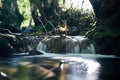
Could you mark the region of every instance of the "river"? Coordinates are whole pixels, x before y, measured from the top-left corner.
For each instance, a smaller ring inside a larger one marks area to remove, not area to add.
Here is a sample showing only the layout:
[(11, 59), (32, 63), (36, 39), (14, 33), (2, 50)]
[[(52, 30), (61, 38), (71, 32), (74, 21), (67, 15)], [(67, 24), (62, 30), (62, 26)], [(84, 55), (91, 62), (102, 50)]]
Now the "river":
[(26, 56), (18, 56), (4, 57), (0, 57), (0, 80), (119, 80), (120, 78), (120, 58), (112, 55), (110, 56), (106, 55), (90, 54), (59, 54), (47, 53), (42, 55)]

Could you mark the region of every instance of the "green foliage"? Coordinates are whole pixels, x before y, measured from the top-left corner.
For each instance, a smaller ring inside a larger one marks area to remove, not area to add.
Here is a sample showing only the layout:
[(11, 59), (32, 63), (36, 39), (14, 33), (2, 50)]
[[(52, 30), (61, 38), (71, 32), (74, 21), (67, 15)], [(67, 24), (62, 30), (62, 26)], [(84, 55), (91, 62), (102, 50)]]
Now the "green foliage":
[[(3, 1), (2, 2), (2, 6), (0, 10), (0, 27), (9, 29), (12, 31), (16, 32), (15, 31), (15, 29), (11, 29), (12, 28), (19, 28), (23, 19), (22, 15), (20, 14), (18, 10), (17, 5), (14, 5), (17, 3), (13, 2), (11, 1), (13, 0), (5, 0)], [(11, 4), (14, 4), (12, 7)]]
[(32, 18), (31, 15), (30, 4), (29, 0), (17, 0), (18, 6), (20, 12), (24, 18), (23, 23), (22, 21), (21, 27), (28, 27), (31, 19)]
[(90, 38), (88, 39), (92, 39), (91, 40), (95, 46), (96, 52), (96, 53), (105, 54), (115, 54), (113, 53), (118, 54), (119, 50), (119, 46), (120, 46), (119, 42), (120, 36), (120, 30), (119, 30), (117, 25), (113, 23), (115, 22), (114, 21), (113, 18), (108, 18), (110, 19), (103, 20), (99, 20), (95, 26), (94, 29), (89, 32), (87, 36)]
[(86, 33), (90, 28), (91, 30), (91, 28), (94, 23), (95, 19), (93, 19), (94, 14), (92, 12), (90, 13), (86, 13), (88, 12), (84, 13), (80, 10), (76, 9), (69, 8), (71, 9), (67, 9), (66, 11), (62, 11), (59, 13), (59, 17), (63, 20), (67, 20), (67, 22), (66, 23), (70, 30), (70, 32), (73, 28), (77, 28), (75, 29), (82, 35)]
[(102, 36), (107, 37), (107, 36), (114, 37), (119, 37), (120, 36), (119, 32), (120, 34), (120, 30), (118, 29), (116, 29), (116, 25), (114, 25), (112, 21), (110, 20), (112, 19), (107, 19), (106, 21), (102, 21), (102, 22), (96, 25), (96, 29), (94, 31), (94, 36), (96, 33), (100, 35), (98, 36)]
[[(3, 2), (4, 8), (3, 8), (1, 13), (0, 14), (0, 18), (1, 16), (2, 20), (0, 20), (0, 24), (4, 27), (8, 26), (9, 27), (27, 27), (32, 25), (33, 27), (33, 19), (35, 24), (37, 23), (39, 25), (35, 26), (34, 30), (38, 32), (36, 33), (45, 33), (43, 26), (44, 25), (46, 29), (48, 32), (52, 30), (53, 30), (53, 26), (56, 27), (59, 25), (67, 24), (67, 25), (69, 29), (69, 33), (72, 32), (73, 28), (76, 28), (77, 32), (81, 34), (85, 34), (92, 26), (94, 22), (93, 16), (94, 16), (92, 12), (91, 13), (87, 13), (87, 11), (83, 13), (81, 10), (70, 8), (65, 10), (64, 11), (62, 6), (61, 8), (59, 4), (60, 0), (52, 0), (54, 1), (46, 0), (48, 1), (40, 0), (32, 1), (32, 3), (31, 4), (29, 0), (17, 0), (18, 6), (18, 8), (20, 12), (19, 14), (15, 12), (10, 9), (11, 0), (4, 0)], [(33, 13), (31, 9), (31, 7), (32, 9), (34, 5), (35, 7), (34, 11)], [(42, 19), (43, 25), (40, 21), (38, 18)], [(51, 23), (51, 24), (48, 22), (49, 20)], [(44, 5), (43, 7), (40, 5)], [(48, 21), (45, 20), (47, 19)], [(33, 14), (34, 13), (34, 16)]]
[(37, 27), (33, 27), (33, 32), (34, 30), (35, 34), (43, 34), (45, 32), (42, 26), (35, 26)]
[[(50, 0), (45, 1), (41, 0), (42, 1), (30, 1), (32, 5), (30, 6), (33, 7), (34, 5), (34, 10), (32, 10), (32, 13), (35, 13), (33, 14), (32, 15), (34, 21), (37, 26), (39, 26), (43, 27), (43, 25), (42, 24), (43, 23), (47, 31), (49, 31), (53, 30), (53, 24), (54, 26), (54, 27), (58, 27), (58, 25), (62, 25), (65, 24), (67, 25), (69, 29), (69, 33), (74, 29), (72, 28), (76, 28), (77, 32), (81, 34), (85, 34), (87, 30), (88, 31), (91, 28), (94, 22), (94, 17), (93, 19), (94, 14), (92, 13), (93, 12), (89, 13), (87, 11), (83, 13), (81, 10), (71, 8), (64, 10), (63, 11), (64, 6), (62, 7), (61, 8), (59, 4), (60, 0), (56, 0), (48, 1)], [(39, 30), (41, 30), (45, 32), (45, 30), (42, 30), (43, 29), (45, 28), (43, 28)], [(52, 25), (48, 23), (50, 22), (48, 22), (49, 20), (52, 24)], [(41, 20), (41, 21), (37, 19), (40, 18)], [(40, 6), (40, 5), (44, 5), (45, 6)], [(48, 21), (45, 20), (47, 19)], [(42, 23), (41, 22), (42, 20)]]

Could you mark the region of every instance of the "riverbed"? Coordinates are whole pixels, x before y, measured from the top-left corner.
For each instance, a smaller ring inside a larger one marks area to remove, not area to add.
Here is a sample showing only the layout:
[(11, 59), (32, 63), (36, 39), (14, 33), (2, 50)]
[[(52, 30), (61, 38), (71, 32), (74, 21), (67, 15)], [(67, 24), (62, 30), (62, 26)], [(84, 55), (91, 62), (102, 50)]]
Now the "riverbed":
[(89, 54), (61, 54), (47, 53), (42, 55), (22, 56), (18, 56), (4, 57), (0, 57), (0, 80), (119, 80), (120, 72), (120, 58), (112, 55), (107, 55)]

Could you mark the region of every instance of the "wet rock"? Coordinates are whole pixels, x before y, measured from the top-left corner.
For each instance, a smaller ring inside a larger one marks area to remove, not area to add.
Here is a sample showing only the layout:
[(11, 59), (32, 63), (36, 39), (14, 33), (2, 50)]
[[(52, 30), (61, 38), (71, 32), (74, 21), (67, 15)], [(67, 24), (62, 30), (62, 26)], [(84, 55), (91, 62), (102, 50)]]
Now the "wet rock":
[(8, 75), (2, 72), (0, 72), (0, 80), (13, 80), (11, 78), (7, 76)]
[(45, 80), (50, 78), (55, 77), (55, 73), (50, 70), (47, 69), (43, 67), (36, 65), (32, 67), (32, 70), (34, 70), (34, 74), (38, 79)]
[(88, 39), (83, 36), (67, 36), (63, 37), (59, 36), (51, 36), (49, 39), (49, 37), (44, 39), (38, 44), (37, 48), (38, 52), (40, 50), (44, 51), (48, 53), (59, 53), (63, 54), (70, 53), (94, 53), (94, 47), (90, 45), (92, 45)]
[(12, 48), (11, 43), (15, 41), (14, 40), (17, 38), (13, 35), (7, 34), (0, 34), (0, 53), (1, 51), (0, 55), (7, 55), (11, 53), (12, 51), (11, 50)]
[(15, 53), (19, 53), (17, 54), (21, 53), (25, 53), (30, 51), (31, 54), (32, 53), (38, 54), (38, 52), (36, 51), (31, 51), (32, 50), (38, 45), (39, 39), (37, 36), (32, 36), (22, 35), (10, 34), (9, 32), (7, 33), (2, 34), (4, 33), (0, 33), (0, 53), (1, 51), (0, 56), (3, 55), (1, 56), (5, 55), (3, 56), (10, 55)]
[(29, 55), (43, 55), (44, 53), (39, 51), (33, 50), (32, 49), (29, 53)]
[(21, 48), (26, 47), (26, 46), (22, 40), (22, 39), (12, 34), (4, 34), (0, 33), (0, 53), (1, 51), (0, 55), (10, 55), (14, 53), (17, 53), (18, 51), (18, 53), (22, 51), (24, 50), (21, 50)]

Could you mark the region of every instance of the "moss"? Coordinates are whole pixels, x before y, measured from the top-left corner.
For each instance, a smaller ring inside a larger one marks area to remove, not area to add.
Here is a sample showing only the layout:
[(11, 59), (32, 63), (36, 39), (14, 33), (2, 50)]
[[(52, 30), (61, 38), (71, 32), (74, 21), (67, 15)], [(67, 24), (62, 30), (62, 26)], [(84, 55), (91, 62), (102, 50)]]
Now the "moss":
[(89, 32), (87, 36), (88, 36), (89, 40), (90, 38), (93, 43), (95, 47), (97, 53), (104, 54), (116, 54), (117, 53), (118, 55), (119, 50), (120, 41), (119, 43), (120, 34), (120, 30), (117, 25), (115, 25), (112, 19), (108, 19), (100, 21), (95, 25), (94, 29)]

